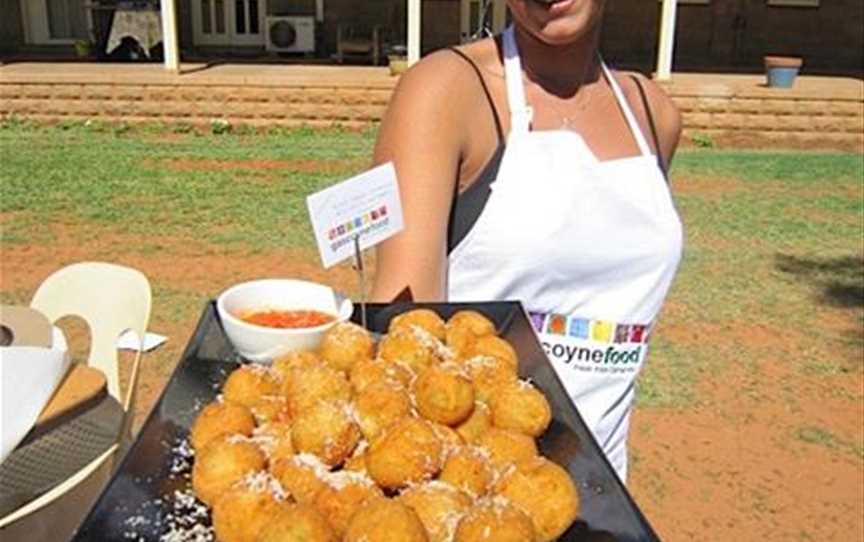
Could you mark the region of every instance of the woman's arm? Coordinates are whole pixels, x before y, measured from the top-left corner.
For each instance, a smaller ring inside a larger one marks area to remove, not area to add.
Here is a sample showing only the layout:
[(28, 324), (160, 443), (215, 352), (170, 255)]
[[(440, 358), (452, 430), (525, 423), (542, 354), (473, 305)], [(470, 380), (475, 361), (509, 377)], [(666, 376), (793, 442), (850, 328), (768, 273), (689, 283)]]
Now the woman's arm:
[(461, 154), (464, 147), (465, 136), (460, 116), (465, 100), (460, 88), (464, 86), (463, 69), (453, 53), (441, 52), (426, 57), (402, 76), (394, 92), (383, 120), (374, 152), (374, 163), (394, 162), (402, 201), (405, 227), (402, 232), (378, 245), (376, 253), (376, 273), (371, 299), (388, 302), (409, 285), (415, 300), (443, 300), (446, 294), (446, 238), (449, 213), (456, 186)]

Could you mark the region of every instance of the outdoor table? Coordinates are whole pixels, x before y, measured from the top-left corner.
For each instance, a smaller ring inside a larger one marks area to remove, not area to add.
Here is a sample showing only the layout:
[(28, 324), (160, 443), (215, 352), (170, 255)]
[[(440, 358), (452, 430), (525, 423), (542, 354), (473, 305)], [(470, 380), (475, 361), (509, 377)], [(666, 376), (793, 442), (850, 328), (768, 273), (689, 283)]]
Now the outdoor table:
[(152, 7), (126, 7), (118, 6), (114, 12), (109, 35), (105, 50), (108, 55), (120, 45), (123, 38), (128, 36), (134, 38), (142, 48), (149, 59), (153, 47), (162, 41), (162, 29), (159, 9)]

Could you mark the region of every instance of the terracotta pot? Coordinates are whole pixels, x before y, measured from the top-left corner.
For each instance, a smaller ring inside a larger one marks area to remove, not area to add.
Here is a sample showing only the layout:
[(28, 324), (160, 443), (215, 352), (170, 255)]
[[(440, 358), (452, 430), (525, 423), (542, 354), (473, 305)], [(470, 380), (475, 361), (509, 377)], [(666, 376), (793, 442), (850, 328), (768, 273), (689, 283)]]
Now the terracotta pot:
[(803, 63), (803, 59), (799, 57), (779, 56), (765, 56), (764, 59), (768, 87), (777, 88), (791, 88), (794, 84), (795, 79)]
[(800, 69), (803, 64), (803, 60), (801, 57), (783, 56), (764, 56), (764, 62), (767, 69), (774, 67), (791, 68), (798, 68)]

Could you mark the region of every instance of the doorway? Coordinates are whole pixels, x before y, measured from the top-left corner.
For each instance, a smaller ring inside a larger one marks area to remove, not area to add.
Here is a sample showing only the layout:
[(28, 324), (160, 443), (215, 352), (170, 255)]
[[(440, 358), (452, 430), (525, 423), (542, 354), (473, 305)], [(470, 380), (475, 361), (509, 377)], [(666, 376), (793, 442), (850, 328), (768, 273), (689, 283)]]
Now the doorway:
[(26, 41), (32, 44), (71, 44), (78, 40), (86, 40), (90, 39), (91, 24), (84, 0), (23, 0), (22, 5), (24, 13)]
[(192, 0), (192, 20), (195, 45), (232, 46), (261, 46), (265, 45), (264, 34), (264, 19), (265, 13), (263, 0)]

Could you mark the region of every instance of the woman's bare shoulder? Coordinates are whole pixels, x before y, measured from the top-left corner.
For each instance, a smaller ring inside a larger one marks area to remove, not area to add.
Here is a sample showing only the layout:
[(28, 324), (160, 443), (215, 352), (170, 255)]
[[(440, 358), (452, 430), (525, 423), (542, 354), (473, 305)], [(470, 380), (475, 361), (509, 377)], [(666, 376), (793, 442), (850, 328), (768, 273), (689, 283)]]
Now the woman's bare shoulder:
[[(663, 155), (667, 164), (674, 153), (680, 138), (682, 127), (681, 114), (676, 104), (657, 82), (646, 77), (642, 73), (617, 71), (616, 78), (622, 87), (628, 102), (641, 117), (646, 119), (650, 116), (656, 128)], [(644, 102), (648, 104), (648, 111), (645, 110)]]

